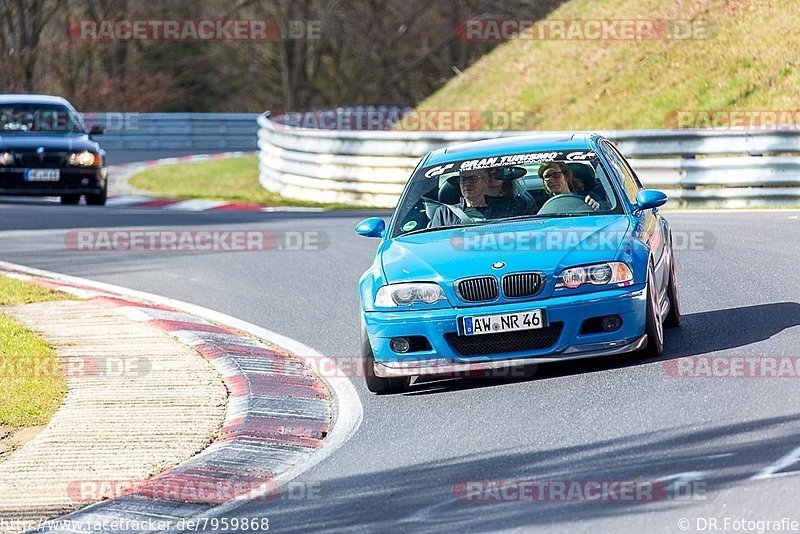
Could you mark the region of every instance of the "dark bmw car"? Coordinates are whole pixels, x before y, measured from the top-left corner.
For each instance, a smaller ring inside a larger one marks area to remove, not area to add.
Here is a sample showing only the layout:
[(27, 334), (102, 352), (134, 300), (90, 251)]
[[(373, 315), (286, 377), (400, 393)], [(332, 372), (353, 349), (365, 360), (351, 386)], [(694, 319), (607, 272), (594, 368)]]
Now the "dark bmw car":
[(0, 195), (49, 196), (59, 196), (62, 204), (77, 204), (84, 194), (88, 205), (105, 205), (107, 196), (107, 177), (106, 154), (90, 136), (104, 133), (100, 125), (88, 129), (72, 105), (62, 97), (41, 95), (0, 95)]

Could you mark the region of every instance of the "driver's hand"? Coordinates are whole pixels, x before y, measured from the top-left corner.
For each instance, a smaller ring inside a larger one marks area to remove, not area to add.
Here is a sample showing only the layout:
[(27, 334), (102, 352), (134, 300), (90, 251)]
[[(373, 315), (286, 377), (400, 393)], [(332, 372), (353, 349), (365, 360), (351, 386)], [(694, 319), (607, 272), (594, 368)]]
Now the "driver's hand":
[(598, 211), (600, 207), (600, 203), (593, 199), (588, 195), (587, 195), (584, 200), (584, 201), (588, 206), (592, 208), (593, 211)]

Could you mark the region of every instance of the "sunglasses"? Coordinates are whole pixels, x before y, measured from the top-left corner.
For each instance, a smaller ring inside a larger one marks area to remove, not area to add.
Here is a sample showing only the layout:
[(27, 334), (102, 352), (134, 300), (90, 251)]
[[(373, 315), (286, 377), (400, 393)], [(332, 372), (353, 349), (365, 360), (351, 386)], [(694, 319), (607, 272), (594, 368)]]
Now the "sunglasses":
[(563, 176), (563, 172), (557, 171), (543, 176), (543, 180), (547, 181), (551, 181), (561, 177)]
[(468, 176), (460, 176), (460, 182), (463, 183), (467, 182), (475, 184), (480, 178), (480, 176), (476, 175), (472, 175)]

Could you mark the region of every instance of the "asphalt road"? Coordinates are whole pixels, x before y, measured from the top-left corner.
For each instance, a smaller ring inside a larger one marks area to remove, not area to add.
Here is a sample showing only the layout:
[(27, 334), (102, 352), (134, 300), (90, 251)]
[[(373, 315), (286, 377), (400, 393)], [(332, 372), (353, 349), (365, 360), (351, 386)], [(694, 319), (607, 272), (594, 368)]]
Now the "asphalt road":
[[(512, 529), (554, 532), (698, 532), (713, 517), (721, 530), (724, 520), (800, 520), (800, 465), (800, 454), (790, 455), (800, 444), (800, 378), (690, 378), (671, 376), (668, 362), (685, 356), (800, 356), (800, 284), (796, 281), (800, 259), (800, 212), (767, 211), (758, 213), (668, 213), (675, 234), (696, 237), (695, 244), (676, 251), (685, 325), (666, 334), (666, 356), (646, 361), (626, 357), (540, 366), (532, 378), (446, 381), (421, 385), (402, 395), (374, 397), (355, 379), (364, 409), (364, 422), (355, 436), (335, 454), (296, 481), (307, 488), (274, 502), (245, 504), (227, 517), (269, 517), (271, 531), (361, 530), (474, 531)], [(0, 259), (147, 291), (202, 305), (293, 337), (331, 356), (358, 354), (357, 279), (370, 263), (378, 241), (357, 237), (352, 230), (363, 214), (195, 213), (34, 204), (0, 199)], [(82, 228), (146, 228), (162, 229), (263, 230), (274, 232), (318, 232), (325, 250), (204, 253), (166, 252), (77, 252), (64, 245), (67, 231)], [(459, 499), (453, 489), (459, 482), (507, 479), (571, 481), (655, 481), (665, 487), (665, 498), (633, 502), (476, 502)], [(750, 480), (782, 459), (783, 475)]]

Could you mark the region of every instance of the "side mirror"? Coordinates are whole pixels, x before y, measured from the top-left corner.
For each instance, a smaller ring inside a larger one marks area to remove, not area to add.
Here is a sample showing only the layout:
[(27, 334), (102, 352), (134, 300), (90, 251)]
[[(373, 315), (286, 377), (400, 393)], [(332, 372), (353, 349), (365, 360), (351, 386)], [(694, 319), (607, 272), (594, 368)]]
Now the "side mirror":
[(367, 237), (382, 237), (383, 233), (385, 230), (385, 223), (381, 218), (373, 217), (362, 221), (356, 226), (355, 231), (359, 235)]
[(638, 192), (636, 196), (636, 204), (635, 209), (636, 211), (651, 209), (659, 207), (663, 205), (669, 200), (665, 193), (655, 190), (645, 189)]
[(94, 125), (90, 127), (89, 135), (103, 135), (105, 131), (105, 127), (102, 125)]

